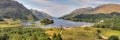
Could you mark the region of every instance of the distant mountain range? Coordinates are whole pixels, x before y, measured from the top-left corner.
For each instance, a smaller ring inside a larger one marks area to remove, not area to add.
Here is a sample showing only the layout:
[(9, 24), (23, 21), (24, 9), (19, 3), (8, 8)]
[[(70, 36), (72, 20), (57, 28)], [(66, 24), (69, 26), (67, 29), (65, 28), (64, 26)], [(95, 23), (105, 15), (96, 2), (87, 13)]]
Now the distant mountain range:
[(98, 6), (94, 8), (90, 7), (77, 9), (73, 11), (69, 14), (62, 17), (60, 18), (70, 20), (74, 20), (79, 19), (77, 20), (81, 19), (85, 18), (83, 19), (87, 18), (88, 19), (99, 18), (112, 17), (114, 16), (111, 14), (119, 14), (120, 12), (120, 5), (118, 4), (104, 4), (99, 6)]
[(32, 12), (35, 17), (40, 20), (41, 19), (47, 18), (51, 19), (55, 17), (53, 17), (44, 12), (35, 10), (33, 9), (31, 9)]
[(52, 17), (43, 12), (40, 12), (36, 10), (30, 10), (26, 8), (20, 3), (16, 1), (12, 0), (0, 0), (0, 19), (7, 18), (13, 19), (14, 20), (18, 19), (23, 20), (30, 20), (30, 18), (35, 19), (49, 18), (53, 18)]

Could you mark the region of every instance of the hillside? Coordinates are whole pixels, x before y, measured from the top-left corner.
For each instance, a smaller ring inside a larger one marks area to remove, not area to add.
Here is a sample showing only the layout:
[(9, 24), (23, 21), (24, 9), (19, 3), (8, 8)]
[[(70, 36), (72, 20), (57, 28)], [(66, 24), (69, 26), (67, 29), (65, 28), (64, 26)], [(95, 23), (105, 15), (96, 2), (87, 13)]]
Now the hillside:
[(31, 9), (32, 12), (34, 16), (38, 19), (51, 18), (49, 19), (53, 18), (53, 17), (44, 12), (35, 10), (33, 9)]
[[(118, 4), (104, 4), (99, 6), (98, 6), (94, 8), (89, 8), (91, 7), (87, 8), (83, 8), (77, 9), (73, 11), (69, 14), (64, 16), (65, 17), (60, 17), (63, 19), (72, 20), (70, 19), (78, 20), (84, 18), (88, 18), (91, 19), (92, 18), (93, 19), (95, 17), (99, 18), (100, 17), (103, 18), (107, 16), (107, 17), (110, 16), (108, 17), (112, 17), (114, 16), (109, 14), (113, 13), (112, 14), (116, 13), (114, 14), (119, 13), (120, 13), (120, 5)], [(84, 10), (84, 11), (83, 12), (83, 10)], [(102, 14), (104, 15), (101, 15)], [(87, 15), (89, 16), (86, 16)], [(94, 16), (93, 17), (93, 15), (94, 15)], [(99, 17), (98, 16), (99, 14)], [(89, 17), (90, 17), (90, 18), (89, 18)]]
[(98, 6), (95, 8), (94, 7), (95, 11), (91, 12), (95, 14), (98, 13), (106, 13), (106, 14), (114, 12), (119, 12), (120, 14), (120, 5), (118, 4), (106, 4)]
[(88, 8), (82, 8), (74, 10), (74, 11), (69, 14), (64, 16), (64, 18), (69, 18), (77, 16), (75, 15), (83, 14), (87, 14), (93, 11), (94, 9), (90, 7), (86, 7)]
[(0, 18), (10, 18), (15, 20), (16, 19), (25, 20), (29, 20), (29, 17), (28, 16), (34, 17), (32, 18), (35, 19), (35, 18), (32, 13), (31, 11), (26, 8), (20, 3), (16, 1), (10, 0), (0, 0)]

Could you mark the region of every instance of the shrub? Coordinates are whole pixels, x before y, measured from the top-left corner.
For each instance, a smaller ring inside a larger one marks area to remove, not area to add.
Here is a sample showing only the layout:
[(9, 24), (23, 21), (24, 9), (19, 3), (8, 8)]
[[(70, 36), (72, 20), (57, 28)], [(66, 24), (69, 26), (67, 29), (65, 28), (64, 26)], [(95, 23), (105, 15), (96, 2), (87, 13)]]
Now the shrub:
[(111, 26), (108, 24), (102, 23), (104, 24), (95, 24), (94, 27), (99, 28), (109, 28)]
[(91, 30), (91, 28), (89, 27), (85, 27), (82, 29), (87, 30)]
[(35, 34), (32, 38), (32, 40), (38, 40), (37, 36)]
[(51, 39), (47, 37), (49, 37), (49, 35), (45, 34), (45, 30), (40, 28), (17, 28), (19, 27), (13, 28), (14, 27), (10, 28), (0, 28), (1, 29), (0, 32), (1, 30), (0, 35), (0, 40), (45, 40), (43, 39), (48, 40), (49, 40)]
[(109, 37), (108, 40), (119, 40), (118, 36), (113, 35)]
[(62, 40), (61, 34), (57, 34), (56, 36), (55, 32), (52, 37), (52, 40)]
[(97, 33), (100, 34), (101, 32), (101, 30), (97, 30)]
[(9, 38), (7, 34), (4, 34), (0, 35), (0, 40), (7, 40)]
[(103, 38), (99, 35), (101, 34), (98, 34), (96, 35), (98, 39), (102, 39)]
[(61, 34), (58, 34), (57, 40), (62, 40)]
[(55, 32), (52, 37), (52, 40), (55, 40), (57, 36)]

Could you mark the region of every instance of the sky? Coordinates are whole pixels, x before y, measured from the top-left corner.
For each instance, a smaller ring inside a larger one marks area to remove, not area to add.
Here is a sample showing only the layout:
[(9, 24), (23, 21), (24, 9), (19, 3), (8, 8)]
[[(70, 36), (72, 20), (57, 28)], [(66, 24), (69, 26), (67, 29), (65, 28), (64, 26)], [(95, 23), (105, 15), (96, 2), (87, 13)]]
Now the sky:
[(40, 11), (42, 11), (54, 17), (60, 17), (68, 14), (74, 10), (79, 8), (92, 7), (94, 8), (95, 7), (99, 5), (106, 4), (112, 4), (110, 3), (115, 4), (120, 4), (120, 0), (17, 0), (18, 2), (23, 4), (26, 8), (30, 9), (34, 9)]

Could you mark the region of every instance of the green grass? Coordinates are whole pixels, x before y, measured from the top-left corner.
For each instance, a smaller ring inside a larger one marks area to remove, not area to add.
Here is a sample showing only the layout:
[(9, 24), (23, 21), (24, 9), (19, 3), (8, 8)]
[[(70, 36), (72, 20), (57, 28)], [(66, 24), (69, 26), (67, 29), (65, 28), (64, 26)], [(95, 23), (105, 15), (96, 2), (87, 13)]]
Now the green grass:
[(0, 28), (0, 40), (6, 40), (4, 39), (13, 40), (36, 40), (34, 39), (43, 40), (48, 40), (46, 39), (50, 37), (46, 34), (45, 35), (45, 30), (40, 28), (21, 28), (15, 27), (13, 28)]
[[(120, 31), (108, 29), (106, 28), (91, 28), (86, 30), (85, 28), (73, 28), (69, 29), (64, 29), (62, 35), (63, 40), (99, 40), (96, 35), (97, 31), (96, 33), (97, 30), (101, 30), (101, 34), (106, 37), (108, 38), (109, 37), (113, 35), (115, 35), (119, 37), (120, 39)], [(57, 29), (52, 29), (52, 31), (56, 32), (54, 33), (59, 33), (61, 31)]]
[[(113, 35), (115, 35), (119, 37), (120, 39), (120, 31), (108, 29), (109, 28), (95, 28), (89, 27), (91, 28), (86, 27), (88, 28), (84, 27), (86, 28), (79, 27), (78, 28), (64, 29), (63, 30), (62, 35), (62, 39), (65, 40), (99, 40), (96, 35), (97, 31), (97, 30), (101, 30), (101, 34), (106, 37), (108, 38), (109, 37)], [(23, 38), (27, 39), (31, 39), (34, 35), (37, 35), (38, 39), (41, 38), (46, 39), (46, 37), (50, 37), (51, 39), (52, 34), (56, 33), (60, 33), (60, 29), (58, 28), (48, 28), (44, 29), (40, 28), (0, 28), (1, 29), (0, 32), (1, 36), (3, 34), (7, 34), (11, 39), (15, 39), (13, 38), (18, 37), (16, 39), (20, 37), (20, 38), (24, 36), (25, 35), (26, 35), (28, 36)]]
[(77, 29), (72, 29), (64, 30), (63, 33), (63, 39), (66, 40), (97, 40), (96, 35), (95, 37), (95, 32), (90, 30), (85, 30), (81, 28)]
[(109, 37), (113, 35), (115, 35), (119, 37), (120, 39), (120, 31), (107, 29), (104, 29), (102, 33), (104, 36)]
[(0, 22), (0, 28), (11, 27), (18, 27), (23, 26), (18, 22), (12, 22), (8, 23), (4, 22)]

